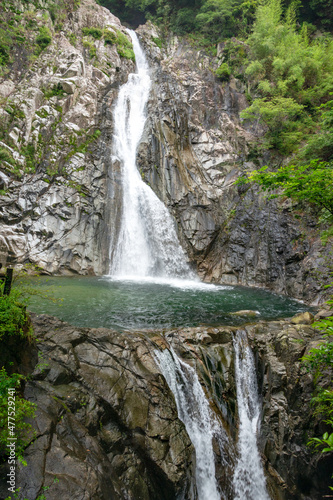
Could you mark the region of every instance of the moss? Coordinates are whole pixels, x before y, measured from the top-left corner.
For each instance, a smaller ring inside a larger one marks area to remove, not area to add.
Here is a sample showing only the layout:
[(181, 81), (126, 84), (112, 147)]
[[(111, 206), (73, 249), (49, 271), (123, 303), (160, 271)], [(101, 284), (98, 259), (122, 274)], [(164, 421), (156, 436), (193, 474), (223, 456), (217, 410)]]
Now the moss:
[(101, 39), (103, 35), (103, 31), (99, 28), (93, 27), (89, 27), (91, 28), (84, 28), (82, 29), (82, 33), (86, 36), (91, 36), (95, 39)]

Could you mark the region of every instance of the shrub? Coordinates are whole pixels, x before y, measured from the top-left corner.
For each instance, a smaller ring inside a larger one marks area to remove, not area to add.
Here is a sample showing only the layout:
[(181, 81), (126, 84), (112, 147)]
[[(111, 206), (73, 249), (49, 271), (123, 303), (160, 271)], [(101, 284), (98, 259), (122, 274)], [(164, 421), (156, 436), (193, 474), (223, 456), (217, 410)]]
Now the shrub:
[(93, 43), (89, 40), (84, 40), (83, 42), (83, 46), (89, 50), (89, 55), (91, 59), (96, 56), (97, 50), (96, 52), (96, 48)]
[(13, 290), (9, 296), (0, 296), (0, 342), (7, 336), (25, 336), (29, 334), (31, 329), (29, 320), (26, 313), (25, 307), (19, 300), (21, 296), (17, 290)]
[(105, 44), (107, 44), (112, 45), (116, 43), (117, 39), (117, 37), (115, 33), (109, 30), (105, 30), (104, 33), (104, 40)]
[(39, 47), (40, 47), (40, 51), (44, 50), (47, 46), (51, 43), (52, 39), (50, 31), (47, 27), (43, 26), (40, 28), (40, 32), (36, 39), (36, 42)]
[(118, 54), (122, 57), (135, 61), (135, 55), (134, 53), (132, 44), (125, 34), (124, 34), (118, 30), (116, 32), (117, 36), (116, 43)]
[(15, 163), (9, 151), (6, 149), (2, 147), (0, 147), (0, 166), (3, 160), (11, 165), (12, 165)]
[(152, 37), (152, 41), (161, 49), (163, 44), (162, 39), (161, 39), (157, 37)]
[(219, 68), (215, 71), (216, 76), (221, 80), (224, 81), (228, 81), (230, 78), (231, 74), (231, 70), (228, 64), (226, 63), (222, 63)]
[(61, 85), (61, 83), (57, 83), (59, 84), (53, 86), (52, 88), (46, 89), (43, 90), (44, 96), (46, 99), (50, 99), (50, 98), (55, 96), (60, 97), (64, 96), (66, 94)]
[(333, 215), (333, 200), (332, 196), (333, 184), (333, 163), (321, 162), (317, 160), (313, 160), (308, 165), (288, 165), (280, 167), (278, 170), (270, 172), (266, 166), (254, 171), (249, 174), (249, 179), (240, 178), (236, 184), (242, 184), (246, 183), (250, 180), (259, 184), (263, 190), (271, 192), (277, 189), (281, 189), (280, 195), (274, 193), (271, 198), (279, 196), (286, 196), (299, 202), (312, 204), (326, 210)]

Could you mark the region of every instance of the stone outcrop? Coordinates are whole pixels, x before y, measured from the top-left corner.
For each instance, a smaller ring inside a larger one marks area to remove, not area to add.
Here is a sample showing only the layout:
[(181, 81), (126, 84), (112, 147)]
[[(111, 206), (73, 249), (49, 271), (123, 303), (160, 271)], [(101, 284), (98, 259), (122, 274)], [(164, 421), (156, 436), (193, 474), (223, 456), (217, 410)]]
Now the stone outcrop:
[[(183, 424), (178, 418), (175, 400), (155, 360), (154, 351), (172, 346), (179, 357), (196, 369), (211, 406), (223, 426), (225, 436), (222, 448), (215, 441), (214, 446), (217, 479), (227, 499), (233, 499), (232, 475), (237, 455), (238, 410), (235, 384), (233, 338), (237, 331), (236, 327), (200, 327), (169, 330), (163, 333), (151, 330), (136, 333), (74, 327), (48, 316), (32, 316), (37, 337), (38, 363), (36, 350), (18, 366), (26, 373), (34, 369), (25, 387), (25, 397), (37, 405), (36, 418), (32, 420), (35, 434), (25, 453), (28, 466), (19, 468), (18, 483), (25, 498), (35, 498), (49, 485), (48, 499), (71, 498), (150, 500), (196, 500), (194, 450)], [(264, 462), (268, 489), (272, 500), (318, 500), (327, 493), (332, 457), (313, 453), (306, 445), (309, 438), (323, 432), (312, 412), (310, 401), (314, 382), (299, 360), (312, 347), (318, 343), (318, 335), (311, 325), (283, 321), (251, 323), (244, 327), (255, 354), (262, 405), (262, 419), (259, 446)], [(6, 485), (0, 482), (0, 495), (6, 496)]]
[[(35, 436), (24, 454), (29, 466), (20, 468), (17, 482), (26, 498), (37, 498), (44, 486), (49, 486), (48, 499), (71, 498), (146, 500), (168, 500), (192, 498), (194, 457), (193, 447), (182, 423), (178, 418), (174, 398), (153, 359), (153, 344), (139, 334), (124, 334), (104, 329), (86, 329), (72, 327), (54, 318), (43, 316), (33, 316), (34, 329), (38, 339), (38, 362), (25, 389), (25, 397), (37, 405), (36, 417), (33, 421)], [(5, 484), (0, 493), (5, 494)]]

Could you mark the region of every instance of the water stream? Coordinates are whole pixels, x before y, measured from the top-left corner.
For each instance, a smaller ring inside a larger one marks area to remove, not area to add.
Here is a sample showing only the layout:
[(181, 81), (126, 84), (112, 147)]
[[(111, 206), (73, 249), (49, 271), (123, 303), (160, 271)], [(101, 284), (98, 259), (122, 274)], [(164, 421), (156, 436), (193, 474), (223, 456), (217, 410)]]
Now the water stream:
[(257, 381), (255, 369), (254, 358), (247, 339), (246, 333), (242, 330), (238, 330), (234, 338), (235, 362), (235, 369), (237, 396), (238, 411), (239, 415), (239, 430), (237, 447), (239, 456), (235, 469), (233, 483), (234, 481), (235, 500), (269, 500), (266, 488), (265, 479), (262, 465), (257, 443), (257, 435), (259, 431), (260, 419), (260, 406), (259, 402)]
[(167, 209), (151, 189), (142, 179), (137, 167), (136, 160), (137, 149), (143, 132), (146, 119), (146, 107), (151, 86), (148, 63), (142, 50), (135, 32), (128, 30), (132, 40), (136, 59), (137, 73), (129, 75), (127, 83), (120, 88), (117, 102), (114, 111), (114, 123), (115, 127), (114, 140), (115, 157), (119, 160), (122, 167), (122, 214), (117, 242), (111, 250), (111, 263), (110, 274), (114, 277), (134, 278), (152, 276), (194, 278), (186, 260), (186, 256), (179, 243), (174, 222)]
[(218, 424), (209, 407), (209, 404), (202, 388), (195, 370), (180, 359), (171, 347), (162, 351), (156, 351), (155, 355), (162, 373), (175, 397), (179, 417), (185, 425), (188, 434), (195, 449), (196, 457), (196, 484), (198, 496), (198, 500), (219, 500), (224, 497), (220, 493), (215, 476), (215, 464), (213, 448), (213, 440), (214, 434), (222, 434), (222, 430)]

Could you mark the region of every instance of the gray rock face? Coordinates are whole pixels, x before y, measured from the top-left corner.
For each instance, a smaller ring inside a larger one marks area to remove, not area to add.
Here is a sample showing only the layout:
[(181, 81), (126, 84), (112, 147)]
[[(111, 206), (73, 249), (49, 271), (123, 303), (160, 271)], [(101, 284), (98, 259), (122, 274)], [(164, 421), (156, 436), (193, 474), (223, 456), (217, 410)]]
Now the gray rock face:
[[(84, 39), (82, 29), (91, 26), (101, 29), (125, 31), (118, 19), (108, 11), (91, 0), (85, 0), (66, 22), (61, 33), (52, 32), (52, 42), (26, 74), (17, 77), (13, 87), (4, 84), (0, 85), (0, 92), (13, 109), (20, 109), (19, 118), (12, 119), (10, 114), (3, 110), (3, 118), (7, 123), (12, 147), (7, 144), (1, 143), (12, 155), (22, 172), (32, 168), (28, 165), (27, 146), (34, 151), (33, 165), (37, 172), (25, 173), (19, 179), (9, 164), (1, 164), (0, 188), (7, 191), (1, 196), (0, 213), (0, 250), (13, 252), (18, 262), (30, 262), (39, 266), (49, 273), (102, 273), (108, 270), (110, 225), (110, 211), (107, 206), (109, 195), (114, 196), (114, 191), (110, 189), (112, 143), (113, 124), (112, 119), (112, 105), (117, 94), (117, 88), (126, 81), (128, 73), (134, 69), (133, 62), (119, 56), (115, 45), (105, 45), (103, 40)], [(71, 34), (76, 40), (76, 47), (72, 45), (66, 35)], [(96, 57), (91, 55), (89, 44), (96, 53)]]
[[(146, 128), (146, 133), (138, 153), (140, 167), (145, 179), (168, 206), (177, 221), (180, 238), (191, 260), (195, 262), (200, 276), (205, 280), (222, 283), (261, 286), (308, 301), (317, 301), (322, 282), (328, 281), (331, 245), (322, 246), (311, 217), (294, 217), (291, 204), (269, 200), (255, 188), (238, 187), (233, 184), (242, 171), (254, 169), (256, 165), (251, 161), (249, 142), (256, 140), (251, 130), (240, 121), (239, 114), (248, 104), (245, 95), (245, 86), (238, 80), (233, 79), (228, 83), (219, 83), (210, 69), (218, 62), (200, 52), (174, 37), (161, 51), (151, 40), (159, 35), (149, 23), (138, 30), (151, 62), (154, 83), (149, 106), (149, 118)], [(256, 159), (262, 165), (270, 159)]]

